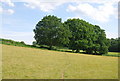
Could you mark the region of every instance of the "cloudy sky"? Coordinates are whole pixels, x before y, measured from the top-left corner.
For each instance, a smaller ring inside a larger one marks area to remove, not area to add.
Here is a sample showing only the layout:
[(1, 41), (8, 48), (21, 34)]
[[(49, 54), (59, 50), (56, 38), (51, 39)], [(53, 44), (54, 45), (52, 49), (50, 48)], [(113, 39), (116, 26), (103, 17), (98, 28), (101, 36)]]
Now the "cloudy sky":
[(30, 44), (32, 44), (32, 42), (34, 39), (34, 35), (33, 30), (38, 21), (40, 21), (44, 16), (49, 15), (54, 15), (58, 17), (62, 18), (62, 21), (66, 21), (69, 18), (79, 18), (87, 21), (91, 23), (91, 24), (98, 25), (103, 29), (105, 30), (108, 39), (109, 38), (114, 38), (118, 37), (118, 14), (117, 16), (118, 10), (118, 0), (0, 0), (0, 5), (3, 5), (1, 6), (0, 7), (0, 21), (2, 21), (0, 27), (1, 25), (1, 31), (0, 38), (5, 38), (14, 40), (19, 41), (25, 41), (25, 43)]

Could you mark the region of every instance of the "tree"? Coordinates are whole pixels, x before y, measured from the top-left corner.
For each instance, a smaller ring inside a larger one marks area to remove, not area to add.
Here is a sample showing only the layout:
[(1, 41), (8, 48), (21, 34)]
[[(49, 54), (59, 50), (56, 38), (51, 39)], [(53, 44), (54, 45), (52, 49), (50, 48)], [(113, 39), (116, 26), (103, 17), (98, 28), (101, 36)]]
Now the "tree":
[(25, 44), (24, 41), (19, 42), (22, 44)]
[(110, 43), (109, 51), (114, 52), (120, 52), (119, 49), (120, 49), (119, 45), (120, 47), (120, 37), (116, 38), (115, 39), (113, 38), (109, 39)]
[(51, 15), (43, 17), (43, 19), (37, 23), (36, 28), (34, 30), (35, 35), (34, 37), (36, 41), (36, 44), (39, 45), (48, 45), (51, 50), (52, 48), (52, 46), (61, 46), (59, 45), (67, 46), (74, 51), (75, 49), (77, 53), (78, 52), (81, 50), (83, 50), (87, 52), (85, 53), (96, 54), (104, 54), (108, 52), (108, 47), (110, 46), (109, 41), (106, 37), (105, 31), (102, 29), (97, 25), (93, 25), (83, 20), (79, 19), (69, 19), (63, 23), (62, 23), (60, 18), (55, 17), (57, 16), (52, 16)]
[(71, 35), (69, 30), (67, 26), (68, 25), (62, 24), (62, 23), (60, 18), (58, 18), (55, 16), (47, 15), (49, 16), (45, 16), (42, 20), (38, 22), (35, 29), (34, 30), (35, 36), (34, 37), (36, 41), (37, 44), (40, 45), (48, 45), (50, 50), (51, 48), (52, 50), (52, 46), (60, 45), (69, 43), (69, 38), (67, 38), (71, 36), (69, 35)]
[(69, 46), (69, 48), (73, 50), (76, 50), (76, 52), (79, 52), (79, 50), (83, 50), (87, 52), (85, 53), (94, 54), (92, 53), (97, 54), (103, 54), (108, 52), (109, 43), (107, 39), (106, 40), (106, 36), (105, 31), (98, 26), (97, 25), (93, 25), (83, 20), (77, 19), (69, 19), (63, 23), (65, 23), (65, 24), (69, 26), (70, 32), (72, 33), (72, 37), (68, 38), (70, 39)]
[(110, 46), (109, 41), (106, 37), (105, 30), (101, 29), (99, 26), (95, 25), (94, 28), (95, 34), (94, 32), (95, 36), (96, 39), (93, 40), (94, 48), (93, 46), (94, 50), (93, 48), (95, 54), (106, 54), (108, 51), (108, 47)]
[(34, 46), (36, 46), (36, 41), (33, 41), (32, 44)]
[(88, 46), (88, 42), (90, 41), (86, 40), (89, 38), (89, 33), (88, 35), (89, 28), (87, 26), (91, 24), (87, 24), (89, 23), (83, 20), (77, 19), (69, 19), (65, 22), (64, 23), (69, 26), (70, 32), (72, 33), (72, 37), (68, 38), (70, 39), (69, 48), (73, 50), (76, 50), (76, 52), (79, 52), (79, 50), (85, 50)]

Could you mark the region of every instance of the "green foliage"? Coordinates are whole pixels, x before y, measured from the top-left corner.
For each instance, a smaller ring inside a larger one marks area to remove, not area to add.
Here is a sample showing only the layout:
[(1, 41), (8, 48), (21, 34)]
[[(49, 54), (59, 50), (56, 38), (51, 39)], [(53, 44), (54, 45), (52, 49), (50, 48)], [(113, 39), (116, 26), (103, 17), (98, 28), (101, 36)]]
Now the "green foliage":
[(3, 44), (16, 46), (25, 47), (34, 47), (32, 45), (28, 45), (23, 42), (25, 41), (22, 41), (20, 42), (7, 39), (4, 39), (0, 38), (1, 43), (0, 41), (0, 43)]
[(95, 45), (95, 50), (94, 50), (97, 55), (97, 52), (95, 51), (98, 51), (98, 54), (107, 54), (108, 52), (109, 42), (107, 38), (106, 37), (105, 31), (102, 29), (100, 29), (100, 27), (96, 25), (95, 24), (95, 28), (94, 26), (95, 30), (96, 34), (95, 32), (96, 37), (95, 35), (96, 39), (97, 40), (93, 40), (93, 41)]
[(108, 52), (108, 47), (106, 46), (101, 46), (99, 50), (100, 50), (99, 53), (100, 54), (107, 54)]
[(85, 53), (104, 54), (108, 52), (109, 43), (107, 39), (106, 40), (106, 35), (104, 30), (102, 30), (99, 26), (95, 25), (93, 25), (83, 20), (77, 19), (69, 19), (65, 22), (63, 22), (67, 25), (68, 25), (70, 30), (72, 34), (72, 37), (68, 38), (70, 39), (69, 48), (73, 50), (76, 50), (76, 52), (79, 52), (79, 50), (83, 50), (87, 52)]
[(34, 46), (38, 45), (36, 43), (36, 41), (33, 41), (32, 45)]
[(85, 49), (88, 42), (87, 37), (88, 39), (88, 35), (89, 36), (87, 32), (88, 32), (88, 30), (86, 26), (87, 24), (85, 23), (88, 23), (84, 21), (79, 19), (69, 19), (65, 22), (63, 22), (67, 25), (68, 25), (70, 30), (72, 34), (72, 37), (68, 38), (70, 39), (69, 48), (73, 50), (77, 49), (76, 50), (76, 52), (80, 52), (77, 50), (84, 50)]
[(68, 48), (74, 50), (72, 51), (76, 50), (76, 52), (79, 52), (81, 50), (86, 51), (86, 53), (97, 54), (106, 54), (108, 51), (108, 47), (110, 46), (109, 41), (106, 37), (105, 31), (98, 26), (97, 25), (93, 25), (83, 20), (77, 19), (69, 19), (63, 23), (62, 23), (60, 18), (58, 18), (55, 16), (54, 16), (48, 15), (50, 16), (46, 16), (40, 21), (39, 21), (34, 30), (35, 35), (34, 37), (36, 41), (36, 44), (39, 45), (48, 45), (52, 50), (52, 46), (60, 46), (60, 45), (64, 46), (68, 46)]
[(21, 41), (20, 43), (25, 45), (24, 41)]
[(23, 41), (19, 42), (11, 40), (6, 39), (2, 39), (0, 38), (1, 43), (4, 44), (17, 46), (25, 46), (26, 45)]
[(114, 52), (120, 52), (119, 48), (120, 50), (120, 36), (119, 38), (113, 39), (114, 38), (109, 39), (110, 43), (109, 51)]
[(68, 37), (70, 37), (70, 33), (68, 28), (67, 25), (63, 24), (62, 25), (61, 19), (56, 17), (57, 16), (53, 16), (49, 15), (50, 16), (45, 16), (42, 20), (37, 23), (39, 24), (37, 24), (35, 29), (34, 30), (35, 36), (34, 37), (36, 41), (37, 44), (40, 45), (46, 45), (50, 46), (50, 49), (52, 49), (52, 46), (60, 45), (69, 43), (69, 41)]

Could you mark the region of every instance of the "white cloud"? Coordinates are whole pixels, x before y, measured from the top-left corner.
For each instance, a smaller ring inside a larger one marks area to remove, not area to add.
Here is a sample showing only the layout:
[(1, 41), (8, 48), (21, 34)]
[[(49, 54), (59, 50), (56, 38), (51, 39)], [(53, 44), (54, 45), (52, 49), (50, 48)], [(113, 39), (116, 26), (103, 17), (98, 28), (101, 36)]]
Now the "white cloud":
[(67, 9), (68, 12), (72, 12), (80, 16), (83, 15), (81, 16), (86, 16), (97, 21), (101, 22), (105, 22), (109, 21), (110, 17), (112, 16), (116, 16), (117, 10), (118, 9), (114, 7), (114, 5), (115, 3), (108, 2), (106, 3), (100, 4), (99, 6), (95, 7), (89, 3), (85, 3), (81, 2), (83, 3), (80, 2), (78, 3), (76, 4), (78, 5), (73, 6), (75, 5), (69, 5)]
[(66, 20), (69, 19), (79, 19), (77, 18), (82, 19), (80, 16), (74, 16), (76, 17), (67, 17)]
[[(92, 5), (88, 4), (84, 4), (77, 6), (70, 5), (69, 7), (72, 7), (70, 8), (73, 12), (75, 9), (79, 11), (79, 6), (83, 6), (84, 8), (81, 7), (81, 11), (83, 11), (86, 15), (90, 15), (93, 19), (95, 19), (99, 21), (104, 21), (102, 22), (106, 21), (104, 22), (108, 21), (109, 18), (112, 13), (113, 15), (114, 9), (112, 8), (115, 8), (111, 5), (106, 5), (110, 3), (114, 4), (118, 2), (118, 0), (108, 0), (110, 1), (106, 0), (98, 0), (100, 1), (96, 0), (61, 0), (63, 1), (59, 0), (18, 0), (21, 1), (25, 2), (24, 6), (25, 4), (25, 6), (30, 8), (35, 9), (35, 8), (45, 12), (50, 12), (54, 10), (59, 6), (65, 3), (71, 2), (80, 3), (82, 2), (89, 3), (104, 4), (103, 6), (99, 6), (98, 8), (94, 8)], [(97, 13), (94, 18), (93, 13), (90, 12), (94, 11), (96, 13), (97, 11)], [(87, 8), (87, 10), (82, 10), (85, 8)], [(109, 12), (111, 8), (111, 12), (109, 14), (108, 10)], [(109, 9), (104, 9), (104, 8), (108, 8)], [(75, 8), (77, 7), (78, 9)]]
[[(108, 0), (10, 0), (13, 2), (27, 2), (31, 1), (29, 2), (34, 1), (47, 2), (84, 2), (95, 3), (99, 3), (99, 4), (108, 2), (108, 1)], [(120, 0), (109, 0), (109, 1), (110, 2), (114, 3), (112, 2), (118, 2)]]
[(24, 6), (29, 7), (33, 9), (35, 9), (35, 6), (30, 5), (28, 4), (24, 4)]
[[(93, 3), (102, 4), (104, 4), (107, 3), (105, 4), (109, 3), (109, 2), (114, 4), (119, 2), (119, 0), (82, 0), (82, 2)], [(80, 2), (81, 2), (81, 1), (80, 0)]]
[[(15, 13), (14, 12), (14, 10), (12, 9), (5, 9), (2, 7), (0, 7), (0, 13), (11, 14)], [(1, 0), (0, 2), (3, 4), (4, 3), (11, 7), (14, 7), (15, 6), (13, 2), (10, 1), (12, 0)]]
[(24, 0), (25, 2), (24, 6), (25, 5), (27, 7), (29, 7), (33, 9), (37, 8), (38, 9), (45, 12), (50, 12), (56, 9), (56, 7), (62, 5), (60, 4), (64, 4), (60, 2), (55, 3), (53, 2), (43, 2), (40, 0), (35, 0), (37, 1), (33, 0)]
[[(34, 9), (38, 9), (45, 12), (49, 12), (53, 11), (59, 6), (65, 3), (71, 2), (78, 3), (80, 4), (76, 6), (70, 5), (69, 6), (67, 10), (72, 11), (76, 13), (76, 11), (79, 15), (82, 11), (83, 14), (82, 15), (84, 14), (95, 20), (102, 22), (107, 22), (109, 20), (110, 16), (114, 14), (116, 15), (118, 14), (115, 14), (117, 10), (117, 9), (114, 8), (113, 5), (110, 4), (109, 6), (109, 3), (116, 4), (118, 3), (118, 0), (11, 0), (14, 2), (26, 2), (23, 4), (27, 7)], [(100, 4), (103, 5), (96, 8), (89, 4), (90, 3)], [(118, 17), (116, 16), (115, 16), (116, 18)], [(78, 12), (79, 10), (79, 14)], [(78, 14), (77, 16), (79, 16)]]
[(0, 12), (2, 15), (2, 13), (11, 15), (12, 14), (14, 13), (14, 10), (10, 9), (3, 9), (1, 6), (0, 8)]
[(0, 2), (5, 3), (10, 6), (13, 7), (15, 6), (13, 2), (10, 0), (1, 0)]
[(3, 8), (1, 6), (0, 8), (0, 13), (4, 12), (3, 11)]
[(14, 12), (14, 10), (10, 9), (9, 8), (6, 12), (10, 13), (8, 14), (13, 14)]

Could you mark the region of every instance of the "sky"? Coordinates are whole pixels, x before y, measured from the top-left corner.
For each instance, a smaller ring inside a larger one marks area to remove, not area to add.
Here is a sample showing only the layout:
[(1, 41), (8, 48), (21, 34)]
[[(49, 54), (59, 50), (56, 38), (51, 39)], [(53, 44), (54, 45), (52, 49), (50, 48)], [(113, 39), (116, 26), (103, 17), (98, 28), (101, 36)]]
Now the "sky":
[(118, 0), (0, 0), (0, 21), (0, 38), (13, 39), (11, 40), (19, 41), (23, 41), (27, 44), (33, 44), (31, 43), (35, 40), (34, 38), (34, 34), (33, 30), (35, 27), (35, 26), (44, 16), (49, 15), (54, 15), (58, 17), (58, 18), (62, 18), (62, 22), (63, 22), (70, 18), (79, 18), (84, 20), (94, 25), (98, 25), (103, 29), (105, 30), (107, 39), (108, 38), (117, 38), (118, 36), (118, 18), (119, 20), (118, 13)]

